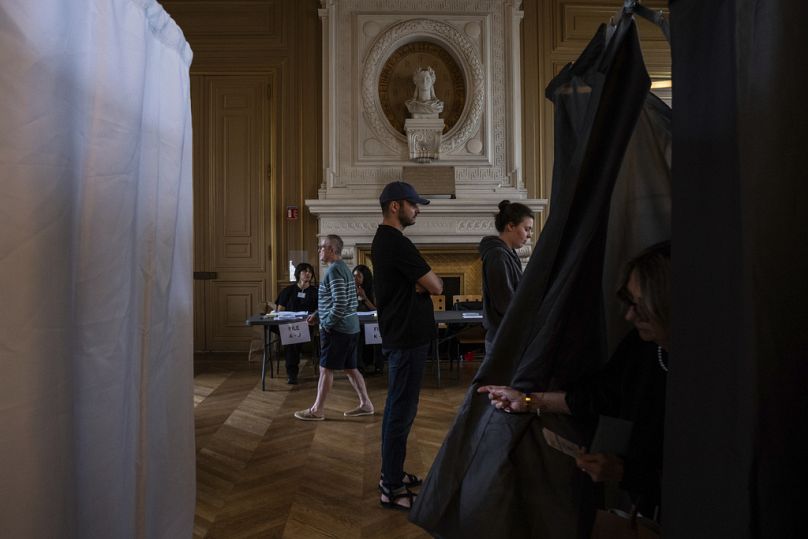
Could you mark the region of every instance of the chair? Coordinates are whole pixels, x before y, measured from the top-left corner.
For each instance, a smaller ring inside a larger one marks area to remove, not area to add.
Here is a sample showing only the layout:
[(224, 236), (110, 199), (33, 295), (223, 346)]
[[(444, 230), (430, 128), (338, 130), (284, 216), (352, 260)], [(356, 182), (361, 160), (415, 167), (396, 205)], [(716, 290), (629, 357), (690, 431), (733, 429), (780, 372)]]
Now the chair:
[(249, 347), (247, 362), (253, 362), (253, 354), (259, 354), (259, 357), (262, 357), (264, 345), (264, 331), (263, 326), (252, 326), (251, 331), (252, 335)]
[(453, 305), (462, 302), (475, 302), (482, 303), (482, 295), (453, 295)]
[[(454, 337), (456, 342), (457, 352), (449, 354), (449, 364), (451, 369), (453, 359), (459, 359), (459, 353), (461, 345), (471, 345), (477, 347), (482, 344), (484, 347), (486, 331), (484, 327), (480, 324), (476, 324), (463, 327), (457, 331)], [(482, 295), (455, 295), (453, 298), (453, 310), (482, 310)]]
[[(433, 365), (437, 376), (438, 383), (438, 387), (440, 387), (440, 360), (439, 343), (440, 339), (437, 339), (432, 346)], [(433, 311), (445, 311), (446, 303), (446, 297), (443, 295), (430, 295), (433, 305)], [(438, 334), (442, 330), (446, 330), (447, 325), (443, 323), (438, 323), (437, 328)]]
[(446, 299), (444, 295), (430, 295), (431, 299), (433, 303), (433, 311), (445, 311), (445, 299)]

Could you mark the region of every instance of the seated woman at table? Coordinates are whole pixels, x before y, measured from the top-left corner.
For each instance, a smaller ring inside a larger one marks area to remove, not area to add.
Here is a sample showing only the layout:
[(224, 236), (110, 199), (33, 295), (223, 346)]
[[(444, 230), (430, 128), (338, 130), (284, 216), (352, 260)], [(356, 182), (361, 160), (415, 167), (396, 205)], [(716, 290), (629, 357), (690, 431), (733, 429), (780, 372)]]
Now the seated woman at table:
[(485, 345), (487, 353), (490, 349), (499, 326), (513, 297), (522, 275), (522, 264), (515, 250), (522, 247), (531, 237), (534, 221), (533, 212), (523, 204), (503, 200), (498, 205), (499, 211), (495, 218), (495, 228), (499, 232), (498, 236), (486, 236), (480, 241), (479, 250), (483, 265), (483, 298), (484, 326), (486, 330)]
[(562, 413), (578, 417), (596, 418), (600, 415), (616, 416), (633, 422), (628, 448), (624, 455), (582, 453), (576, 460), (577, 466), (595, 482), (617, 481), (641, 514), (653, 518), (660, 502), (666, 377), (669, 365), (670, 337), (670, 242), (663, 242), (647, 249), (627, 264), (618, 294), (625, 304), (625, 319), (636, 327), (620, 343), (609, 361), (601, 371), (582, 379), (564, 391), (523, 393), (507, 386), (482, 386), (477, 391), (488, 393), (492, 405), (506, 412)]
[[(375, 311), (376, 309), (373, 287), (373, 278), (371, 270), (365, 265), (360, 264), (354, 267), (352, 272), (354, 277), (357, 293), (358, 304), (357, 311), (362, 312)], [(383, 358), (379, 346), (375, 345), (363, 345), (364, 332), (360, 330), (359, 335), (359, 343), (357, 343), (356, 352), (359, 355), (357, 363), (364, 376), (383, 373)]]
[[(309, 264), (304, 262), (297, 265), (294, 274), (296, 282), (288, 286), (281, 291), (276, 301), (277, 310), (316, 312), (318, 303), (318, 296), (317, 287), (313, 284), (314, 274), (314, 268)], [(288, 384), (298, 384), (299, 364), (302, 344), (292, 344), (284, 347), (285, 361)]]
[(374, 311), (376, 308), (373, 287), (373, 278), (371, 270), (365, 265), (360, 264), (354, 267), (352, 271), (356, 287), (358, 303), (357, 311), (361, 312)]

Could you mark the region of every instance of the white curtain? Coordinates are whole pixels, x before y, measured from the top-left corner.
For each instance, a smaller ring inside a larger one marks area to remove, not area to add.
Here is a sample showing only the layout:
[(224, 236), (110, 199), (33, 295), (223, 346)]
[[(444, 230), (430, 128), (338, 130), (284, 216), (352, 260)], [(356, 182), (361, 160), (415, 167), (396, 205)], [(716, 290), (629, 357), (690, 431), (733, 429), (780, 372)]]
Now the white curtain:
[(155, 0), (0, 0), (0, 409), (0, 538), (180, 538), (192, 536), (195, 498), (192, 348), (192, 203), (189, 68), (192, 53), (179, 28)]

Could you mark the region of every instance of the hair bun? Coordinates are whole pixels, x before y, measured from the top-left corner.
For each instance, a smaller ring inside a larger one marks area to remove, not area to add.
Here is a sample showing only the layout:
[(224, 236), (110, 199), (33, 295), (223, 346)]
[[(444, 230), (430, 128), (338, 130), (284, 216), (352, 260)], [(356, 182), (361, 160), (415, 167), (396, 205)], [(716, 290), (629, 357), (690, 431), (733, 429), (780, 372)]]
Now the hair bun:
[(498, 207), (500, 211), (504, 211), (506, 207), (512, 203), (508, 200), (502, 200), (498, 205)]

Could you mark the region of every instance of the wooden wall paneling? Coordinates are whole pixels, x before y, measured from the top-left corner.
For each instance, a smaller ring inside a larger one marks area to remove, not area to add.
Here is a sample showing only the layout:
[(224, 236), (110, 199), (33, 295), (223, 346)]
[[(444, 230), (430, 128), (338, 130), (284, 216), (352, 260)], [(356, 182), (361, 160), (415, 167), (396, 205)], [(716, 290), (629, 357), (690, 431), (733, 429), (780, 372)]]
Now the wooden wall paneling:
[(211, 224), (212, 237), (209, 244), (212, 248), (209, 265), (218, 275), (216, 280), (209, 281), (207, 300), (207, 343), (212, 350), (239, 350), (250, 344), (251, 331), (243, 324), (267, 295), (271, 274), (266, 251), (271, 224), (267, 218), (271, 206), (267, 180), (268, 156), (268, 90), (270, 78), (264, 75), (206, 76), (209, 113), (206, 150), (210, 157), (208, 187), (213, 199), (205, 217)]
[(281, 148), (283, 155), (277, 175), (276, 210), (279, 220), (275, 264), (277, 279), (276, 291), (288, 283), (288, 251), (295, 249), (294, 233), (299, 227), (296, 222), (289, 222), (285, 216), (285, 208), (290, 205), (298, 205), (295, 193), (299, 180), (300, 153), (299, 140), (300, 126), (299, 122), (300, 78), (297, 74), (301, 68), (297, 53), (297, 22), (299, 5), (297, 3), (293, 8), (292, 16), (284, 19), (283, 25), (293, 37), (290, 43), (290, 49), (285, 56), (282, 90), (283, 94), (278, 97), (284, 105), (279, 112), (278, 122), (281, 127), (284, 143)]
[[(317, 220), (307, 211), (304, 200), (308, 198), (316, 198), (322, 174), (321, 135), (321, 91), (320, 60), (321, 24), (318, 14), (319, 3), (314, 0), (306, 0), (295, 3), (293, 15), (287, 22), (287, 33), (291, 35), (288, 59), (288, 99), (284, 100), (283, 138), (286, 161), (284, 170), (279, 177), (276, 209), (279, 229), (276, 265), (276, 290), (288, 284), (288, 263), (292, 252), (306, 251), (305, 259), (316, 267), (318, 262), (316, 247)], [(286, 220), (287, 206), (296, 206), (299, 212), (296, 220)], [(300, 257), (295, 257), (295, 262), (301, 261)]]
[(212, 49), (217, 45), (226, 44), (229, 49), (246, 49), (263, 48), (282, 49), (286, 47), (286, 35), (283, 23), (285, 18), (284, 6), (290, 2), (281, 0), (222, 0), (218, 1), (202, 0), (167, 0), (162, 2), (164, 6), (178, 24), (192, 46), (198, 45), (200, 52)]
[(303, 104), (300, 108), (300, 162), (301, 178), (298, 191), (298, 205), (300, 209), (300, 234), (297, 249), (307, 251), (310, 263), (316, 266), (318, 261), (317, 244), (317, 219), (306, 210), (304, 200), (317, 198), (322, 176), (322, 78), (321, 65), (322, 49), (321, 44), (322, 38), (321, 23), (318, 12), (319, 2), (309, 2), (306, 6), (301, 1), (301, 27), (298, 32), (299, 38), (297, 49), (299, 56), (301, 90), (300, 94)]
[[(208, 203), (207, 196), (207, 181), (206, 176), (208, 168), (204, 162), (208, 154), (204, 150), (204, 137), (206, 121), (205, 92), (204, 77), (193, 74), (190, 78), (191, 86), (191, 102), (193, 137), (193, 186), (194, 198), (193, 202), (194, 220), (194, 254), (193, 269), (194, 273), (207, 271), (207, 261), (209, 256), (207, 247), (209, 235), (205, 218), (207, 214)], [(206, 281), (195, 279), (193, 287), (194, 317), (194, 350), (207, 350), (206, 333), (206, 328), (204, 312), (206, 285)]]
[(216, 2), (193, 0), (164, 2), (170, 11), (172, 17), (178, 24), (189, 41), (196, 37), (236, 38), (241, 40), (250, 39), (263, 41), (267, 47), (280, 48), (284, 47), (285, 35), (282, 31), (283, 5), (281, 0), (225, 1)]
[[(265, 264), (263, 294), (239, 292), (229, 301), (224, 290), (236, 291), (230, 286), (224, 286), (218, 300), (211, 299), (213, 285), (208, 283), (208, 303), (219, 301), (218, 314), (205, 316), (206, 323), (195, 326), (223, 343), (225, 351), (238, 348), (239, 338), (226, 332), (213, 332), (209, 324), (237, 320), (242, 298), (263, 295), (258, 300), (275, 297), (280, 281), (285, 285), (287, 250), (310, 250), (316, 262), (316, 220), (305, 211), (305, 198), (316, 198), (321, 176), (320, 130), (321, 102), (319, 0), (161, 0), (163, 5), (181, 27), (194, 52), (191, 74), (195, 78), (267, 76), (272, 92), (267, 110), (269, 120), (262, 133), (264, 157), (260, 223), (251, 217), (233, 215), (239, 201), (243, 209), (247, 186), (241, 185), (227, 195), (228, 204), (215, 199), (230, 211), (227, 217), (228, 240), (219, 240), (215, 254), (201, 255), (209, 267), (214, 256), (227, 268), (229, 282), (249, 288), (261, 280), (243, 270), (240, 261), (254, 267)], [(195, 184), (195, 235), (214, 241), (214, 233), (207, 231), (222, 219), (214, 217), (215, 203), (201, 204), (202, 199), (212, 198), (197, 191)], [(206, 152), (195, 160), (195, 182), (214, 169), (212, 153)], [(212, 123), (199, 121), (209, 111), (197, 112), (198, 106), (192, 103), (195, 108), (194, 125), (195, 137), (210, 131)], [(297, 205), (302, 212), (296, 224), (287, 229), (284, 221), (285, 205)], [(195, 293), (195, 308), (204, 310), (204, 289)], [(199, 92), (193, 92), (192, 100), (202, 99)], [(206, 349), (217, 350), (216, 344), (208, 343)], [(251, 232), (238, 239), (245, 229)], [(232, 171), (243, 165), (233, 165)]]
[[(210, 344), (210, 349), (217, 351), (234, 351), (245, 350), (249, 347), (249, 343), (253, 335), (252, 329), (245, 326), (245, 321), (255, 310), (265, 296), (266, 279), (251, 280), (236, 280), (222, 276), (226, 278), (208, 281), (211, 307), (208, 311), (209, 317), (209, 327), (207, 339)], [(247, 348), (244, 345), (246, 340)]]
[[(543, 178), (541, 171), (541, 164), (543, 160), (541, 145), (534, 142), (542, 139), (541, 131), (544, 122), (541, 104), (542, 95), (538, 93), (539, 85), (541, 78), (541, 48), (540, 41), (543, 37), (538, 30), (540, 17), (538, 11), (538, 5), (536, 1), (526, 1), (523, 5), (524, 14), (521, 33), (522, 39), (522, 66), (523, 124), (522, 129), (523, 137), (524, 181), (530, 198), (540, 198), (544, 189), (542, 184)], [(541, 229), (541, 223), (536, 223), (537, 231)], [(544, 212), (538, 215), (540, 220), (544, 218)]]
[(267, 81), (263, 76), (246, 80), (242, 77), (211, 77), (209, 86), (211, 93), (212, 117), (211, 133), (213, 137), (210, 154), (213, 158), (214, 192), (214, 206), (212, 213), (214, 220), (214, 249), (212, 263), (216, 268), (243, 271), (265, 271), (263, 248), (266, 235), (259, 210), (262, 205), (261, 198), (266, 158), (264, 154), (262, 127), (265, 110), (264, 104)]

